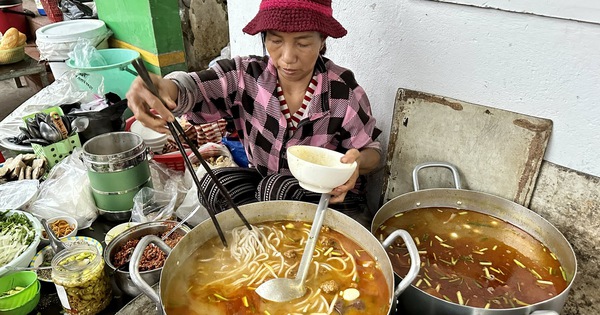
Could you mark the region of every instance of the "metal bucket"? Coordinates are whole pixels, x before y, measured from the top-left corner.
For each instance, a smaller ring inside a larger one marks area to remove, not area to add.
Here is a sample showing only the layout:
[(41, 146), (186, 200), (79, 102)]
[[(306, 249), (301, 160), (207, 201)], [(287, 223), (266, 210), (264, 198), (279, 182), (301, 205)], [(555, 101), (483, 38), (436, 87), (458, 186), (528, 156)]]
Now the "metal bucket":
[(130, 132), (112, 132), (94, 137), (83, 145), (82, 159), (87, 168), (94, 199), (100, 214), (111, 220), (128, 220), (133, 204), (133, 197), (142, 187), (152, 187), (152, 183), (148, 160), (149, 152), (140, 136)]

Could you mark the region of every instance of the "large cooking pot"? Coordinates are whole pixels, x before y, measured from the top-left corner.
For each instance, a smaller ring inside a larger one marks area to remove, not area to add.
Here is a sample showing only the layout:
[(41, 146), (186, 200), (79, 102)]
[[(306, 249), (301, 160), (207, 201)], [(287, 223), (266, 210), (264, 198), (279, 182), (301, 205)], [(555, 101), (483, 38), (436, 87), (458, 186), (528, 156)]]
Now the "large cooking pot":
[[(492, 314), (497, 315), (554, 314), (558, 315), (563, 308), (577, 271), (577, 263), (573, 249), (563, 235), (550, 223), (539, 215), (523, 206), (506, 199), (485, 193), (461, 189), (460, 177), (456, 168), (450, 164), (438, 162), (418, 164), (413, 171), (414, 192), (407, 193), (394, 198), (382, 206), (375, 215), (371, 229), (373, 233), (388, 219), (400, 213), (420, 208), (439, 207), (445, 207), (469, 210), (491, 215), (504, 220), (528, 233), (546, 246), (557, 256), (565, 271), (568, 284), (564, 291), (552, 298), (528, 306), (504, 309), (486, 309), (461, 305), (438, 298), (427, 293), (412, 285), (399, 297), (398, 308), (404, 314), (414, 314), (425, 315), (429, 314), (460, 315), (470, 314), (487, 315)], [(428, 167), (442, 167), (450, 169), (454, 177), (454, 183), (457, 189), (447, 188), (438, 188), (419, 190), (418, 171)]]
[[(406, 278), (394, 289), (394, 275), (391, 263), (382, 245), (370, 232), (352, 218), (334, 210), (329, 210), (325, 216), (324, 224), (352, 239), (377, 260), (385, 277), (389, 294), (389, 307), (387, 312), (394, 315), (396, 298), (414, 279), (418, 273), (419, 265), (419, 257), (416, 246), (407, 232), (402, 230), (395, 231), (386, 241), (391, 244), (397, 237), (403, 238), (409, 248), (409, 253), (414, 262)], [(157, 237), (149, 236), (143, 238), (134, 251), (130, 264), (131, 276), (134, 283), (157, 304), (157, 308), (161, 314), (165, 313), (161, 300), (166, 296), (165, 292), (181, 263), (193, 254), (195, 250), (210, 239), (217, 236), (217, 232), (211, 220), (205, 220), (198, 225), (181, 240), (170, 253), (164, 265), (160, 279), (158, 294), (147, 284), (140, 277), (136, 269), (136, 262), (145, 247), (150, 243), (154, 243), (167, 253), (171, 249)], [(288, 201), (270, 201), (250, 204), (238, 207), (242, 213), (251, 224), (277, 220), (288, 220), (312, 222), (316, 211), (316, 205), (311, 203)], [(242, 222), (232, 209), (220, 213), (216, 216), (223, 230), (229, 230), (235, 227), (242, 226)]]

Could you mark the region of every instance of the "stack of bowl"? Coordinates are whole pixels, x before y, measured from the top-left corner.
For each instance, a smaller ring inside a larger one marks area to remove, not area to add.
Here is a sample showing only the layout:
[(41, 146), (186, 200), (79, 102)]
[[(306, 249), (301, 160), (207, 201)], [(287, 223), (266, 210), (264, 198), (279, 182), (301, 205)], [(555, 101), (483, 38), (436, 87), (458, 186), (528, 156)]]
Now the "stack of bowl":
[(168, 135), (157, 132), (147, 127), (143, 126), (140, 122), (136, 120), (131, 126), (130, 131), (139, 135), (143, 140), (147, 147), (149, 147), (152, 152), (156, 153), (161, 154), (164, 146), (167, 143)]
[(29, 271), (22, 271), (3, 276), (0, 279), (0, 314), (9, 315), (25, 315), (33, 311), (39, 302), (40, 298), (40, 283), (35, 272)]

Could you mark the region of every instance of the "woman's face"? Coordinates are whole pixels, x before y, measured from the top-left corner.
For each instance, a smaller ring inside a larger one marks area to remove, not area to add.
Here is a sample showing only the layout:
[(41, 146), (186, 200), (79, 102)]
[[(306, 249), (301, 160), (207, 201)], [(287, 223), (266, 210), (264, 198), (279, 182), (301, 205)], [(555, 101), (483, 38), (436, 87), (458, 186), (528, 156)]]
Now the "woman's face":
[(320, 33), (316, 32), (299, 32), (289, 33), (274, 31), (268, 31), (265, 40), (265, 46), (274, 64), (277, 69), (280, 80), (289, 81), (299, 81), (307, 77), (312, 77), (315, 64), (324, 41)]

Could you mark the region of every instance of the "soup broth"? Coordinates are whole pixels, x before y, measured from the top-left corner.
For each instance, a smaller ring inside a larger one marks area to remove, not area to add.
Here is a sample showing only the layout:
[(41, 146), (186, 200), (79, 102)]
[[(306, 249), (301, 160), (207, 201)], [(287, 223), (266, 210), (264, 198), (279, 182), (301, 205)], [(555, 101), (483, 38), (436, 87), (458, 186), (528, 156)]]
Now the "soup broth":
[[(383, 239), (398, 228), (408, 231), (412, 236), (419, 251), (421, 262), (420, 272), (413, 285), (431, 295), (458, 304), (482, 308), (512, 308), (525, 306), (546, 300), (559, 294), (567, 287), (566, 274), (555, 254), (529, 234), (509, 223), (495, 217), (472, 211), (448, 208), (423, 208), (400, 213), (384, 222), (374, 233)], [(403, 276), (409, 271), (410, 261), (405, 245), (395, 244), (386, 249), (391, 259), (394, 270), (398, 275)]]
[(310, 225), (304, 222), (286, 221), (263, 222), (251, 231), (242, 226), (225, 233), (230, 247), (224, 248), (219, 238), (215, 237), (202, 245), (179, 267), (170, 282), (163, 300), (168, 315), (181, 314), (262, 314), (266, 315), (297, 314), (341, 314), (345, 315), (364, 314), (387, 314), (391, 303), (387, 282), (379, 265), (368, 253), (349, 238), (327, 227), (322, 227), (306, 280), (307, 293), (302, 297), (288, 302), (278, 303), (264, 300), (254, 291), (260, 284), (273, 278), (294, 278), (310, 231)]

